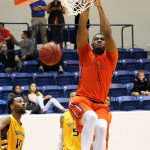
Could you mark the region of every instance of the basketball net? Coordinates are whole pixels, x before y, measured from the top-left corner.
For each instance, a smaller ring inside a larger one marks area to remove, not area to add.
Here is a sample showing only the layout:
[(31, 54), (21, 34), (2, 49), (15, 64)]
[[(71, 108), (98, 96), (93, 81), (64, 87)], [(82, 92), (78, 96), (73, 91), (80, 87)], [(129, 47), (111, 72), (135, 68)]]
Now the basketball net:
[(66, 7), (69, 13), (68, 15), (75, 15), (75, 16), (82, 13), (82, 12), (93, 5), (96, 1), (97, 0), (82, 0), (84, 1), (80, 0), (61, 0), (62, 5)]

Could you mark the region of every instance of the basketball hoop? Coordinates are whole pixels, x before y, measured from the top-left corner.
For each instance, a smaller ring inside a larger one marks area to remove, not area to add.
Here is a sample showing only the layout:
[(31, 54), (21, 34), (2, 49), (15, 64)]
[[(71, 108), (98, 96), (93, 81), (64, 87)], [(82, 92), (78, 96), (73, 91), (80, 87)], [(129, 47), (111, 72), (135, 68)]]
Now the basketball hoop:
[(75, 16), (82, 13), (82, 12), (93, 5), (96, 1), (97, 0), (89, 0), (85, 1), (79, 0), (61, 0), (62, 5), (66, 7), (69, 13), (68, 15), (75, 15)]

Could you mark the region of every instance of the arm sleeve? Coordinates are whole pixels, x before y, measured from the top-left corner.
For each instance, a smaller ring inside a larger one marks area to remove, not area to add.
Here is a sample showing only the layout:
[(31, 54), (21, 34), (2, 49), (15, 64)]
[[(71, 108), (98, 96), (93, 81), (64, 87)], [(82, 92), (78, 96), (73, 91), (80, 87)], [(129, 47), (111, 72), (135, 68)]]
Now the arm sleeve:
[(15, 58), (15, 52), (14, 51), (10, 51), (12, 58), (13, 61)]
[(78, 49), (79, 54), (81, 57), (84, 56), (87, 51), (91, 51), (92, 50), (88, 42), (86, 45)]
[(148, 89), (148, 81), (145, 77), (144, 82), (145, 80), (145, 91), (149, 90)]
[(17, 41), (13, 35), (12, 38), (12, 39), (15, 45), (16, 44), (18, 46), (20, 46), (20, 42)]
[(63, 6), (62, 5), (62, 9), (65, 13), (66, 12), (66, 8)]
[(9, 30), (5, 30), (7, 31), (6, 34), (7, 37), (12, 37)]
[(48, 5), (48, 10), (52, 9), (51, 8), (51, 1)]
[(30, 6), (31, 10), (32, 8), (38, 6), (34, 3), (31, 3)]
[(60, 128), (60, 132), (58, 142), (58, 146), (57, 150), (63, 150), (63, 141), (64, 143), (63, 138), (63, 128)]
[(137, 80), (135, 78), (133, 89), (132, 91), (136, 92), (140, 92), (140, 89), (139, 91)]
[(111, 53), (107, 50), (106, 49), (106, 53), (110, 62), (111, 66), (112, 65), (114, 71), (115, 69), (117, 64), (118, 56), (118, 50), (114, 51), (116, 52), (112, 54), (113, 53)]
[(88, 42), (86, 45), (78, 49), (79, 54), (81, 63), (82, 61), (86, 61), (84, 60), (86, 59), (89, 52), (93, 50), (92, 49), (89, 44)]
[(42, 5), (41, 3), (42, 6), (46, 6), (48, 5), (44, 2), (46, 1), (42, 1)]
[(30, 50), (28, 54), (27, 52), (27, 55), (35, 53), (34, 52), (34, 43), (31, 39), (29, 44), (30, 46)]

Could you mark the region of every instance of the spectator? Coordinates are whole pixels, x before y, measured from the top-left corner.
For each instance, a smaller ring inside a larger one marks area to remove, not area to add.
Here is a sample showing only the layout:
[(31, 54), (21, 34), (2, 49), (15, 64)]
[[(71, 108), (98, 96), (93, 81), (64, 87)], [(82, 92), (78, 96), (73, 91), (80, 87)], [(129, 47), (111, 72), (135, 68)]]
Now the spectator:
[(36, 60), (39, 64), (40, 65), (39, 70), (40, 73), (44, 72), (44, 70), (41, 64), (42, 64), (39, 58), (35, 57), (34, 44), (33, 40), (29, 39), (30, 38), (30, 34), (29, 31), (23, 31), (22, 34), (22, 38), (23, 40), (19, 42), (17, 41), (13, 35), (12, 36), (14, 43), (18, 46), (20, 46), (21, 54), (21, 59), (24, 60)]
[(29, 101), (26, 96), (22, 94), (21, 88), (20, 85), (17, 85), (13, 86), (11, 94), (10, 92), (8, 96), (7, 97), (8, 102), (9, 101), (15, 96), (17, 96), (22, 97), (25, 102), (26, 110), (26, 114), (38, 114), (40, 110), (40, 107), (34, 104), (32, 105), (29, 104)]
[(134, 80), (134, 85), (132, 90), (131, 91), (131, 95), (137, 96), (142, 95), (150, 95), (150, 89), (148, 92), (148, 82), (146, 78), (145, 77), (144, 71), (139, 71), (138, 74), (137, 78)]
[[(48, 24), (65, 24), (64, 18), (63, 14), (65, 14), (65, 10), (66, 11), (64, 6), (62, 6), (60, 1), (58, 0), (54, 0), (48, 4), (48, 8), (47, 12), (49, 15), (48, 20)], [(55, 25), (57, 26), (52, 26), (50, 27), (52, 31), (52, 39), (55, 43), (59, 44), (58, 43), (60, 44), (60, 48), (63, 48), (63, 30), (62, 30), (64, 26), (62, 25), (58, 26), (60, 25)]]
[(0, 46), (1, 48), (1, 44), (5, 42), (7, 45), (8, 49), (14, 49), (14, 46), (10, 32), (10, 31), (4, 28), (4, 23), (0, 22)]
[[(35, 24), (43, 25), (41, 24), (46, 24), (46, 18), (44, 17), (45, 15), (45, 11), (47, 11), (47, 5), (44, 0), (38, 0), (38, 1), (31, 4), (30, 5), (32, 13), (32, 21), (31, 19), (32, 26), (37, 25)], [(37, 26), (36, 29), (37, 29), (36, 31), (37, 33), (40, 29), (40, 32), (42, 40), (42, 44), (48, 43), (47, 42), (46, 27), (47, 26)], [(32, 38), (34, 42), (35, 40), (35, 29), (33, 26), (32, 31)]]
[(43, 96), (42, 93), (40, 93), (37, 89), (37, 87), (35, 83), (31, 83), (29, 87), (29, 93), (28, 98), (31, 103), (35, 104), (40, 106), (42, 113), (46, 113), (48, 109), (49, 110), (52, 110), (53, 106), (54, 106), (63, 111), (64, 113), (66, 110), (54, 97), (53, 99), (51, 95), (49, 95)]
[(4, 64), (5, 71), (6, 73), (10, 73), (16, 71), (22, 72), (23, 71), (22, 69), (22, 65), (20, 60), (18, 56), (14, 54), (16, 53), (13, 51), (8, 51), (7, 45), (4, 43), (2, 43), (1, 47), (2, 53), (0, 53), (0, 60), (2, 63), (3, 64)]
[(24, 60), (31, 60), (35, 59), (34, 52), (34, 43), (30, 38), (29, 40), (30, 35), (29, 31), (23, 31), (22, 34), (22, 38), (23, 40), (19, 42), (15, 39), (14, 35), (12, 35), (13, 40), (15, 45), (19, 46), (20, 47), (21, 55), (21, 59)]

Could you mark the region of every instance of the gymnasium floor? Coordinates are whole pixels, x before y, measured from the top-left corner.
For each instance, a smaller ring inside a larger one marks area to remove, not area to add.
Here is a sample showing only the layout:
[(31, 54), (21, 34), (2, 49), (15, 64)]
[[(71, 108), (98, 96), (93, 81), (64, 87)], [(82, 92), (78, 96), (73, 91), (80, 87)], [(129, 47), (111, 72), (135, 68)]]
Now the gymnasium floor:
[[(112, 122), (110, 126), (109, 150), (150, 150), (149, 138), (150, 134), (150, 111), (134, 111), (124, 112), (120, 111), (122, 112), (112, 112), (113, 118), (112, 117)], [(59, 133), (59, 122), (60, 114), (49, 114), (45, 115), (25, 115), (22, 117), (22, 121), (25, 128), (26, 133), (25, 142), (23, 148), (23, 150), (57, 150), (57, 146)]]

